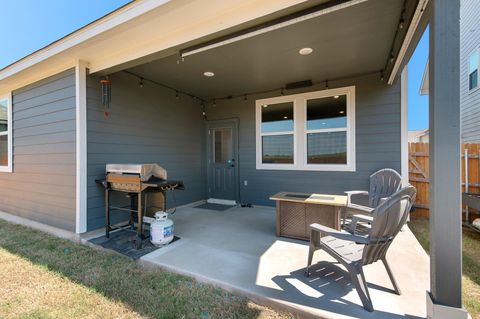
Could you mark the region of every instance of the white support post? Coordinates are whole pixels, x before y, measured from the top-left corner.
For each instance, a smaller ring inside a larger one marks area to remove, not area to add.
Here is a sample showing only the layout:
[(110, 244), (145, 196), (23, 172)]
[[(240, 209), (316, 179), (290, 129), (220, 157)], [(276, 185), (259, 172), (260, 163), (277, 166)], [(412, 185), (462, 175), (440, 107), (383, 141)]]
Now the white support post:
[(86, 83), (87, 63), (84, 61), (78, 60), (75, 67), (76, 99), (76, 233), (81, 233), (86, 232), (87, 228), (87, 146), (86, 135), (87, 127), (86, 100)]
[(468, 314), (462, 307), (462, 237), (461, 214), (461, 175), (460, 140), (460, 74), (459, 70), (460, 38), (460, 0), (431, 0), (429, 79), (430, 79), (429, 93), (430, 155), (430, 290), (427, 294), (427, 318), (442, 319), (468, 318)]
[(409, 182), (409, 162), (408, 158), (409, 154), (408, 139), (408, 64), (403, 70), (401, 74), (401, 169), (402, 183), (405, 187)]

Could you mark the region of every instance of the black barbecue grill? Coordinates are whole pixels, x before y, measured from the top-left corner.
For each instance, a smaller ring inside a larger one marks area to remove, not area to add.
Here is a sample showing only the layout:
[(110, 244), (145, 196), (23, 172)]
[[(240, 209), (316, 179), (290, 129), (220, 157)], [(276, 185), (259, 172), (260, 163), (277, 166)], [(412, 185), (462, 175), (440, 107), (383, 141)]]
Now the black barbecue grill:
[[(110, 231), (121, 228), (129, 227), (134, 228), (136, 214), (137, 229), (136, 248), (140, 249), (145, 238), (143, 230), (143, 217), (146, 216), (147, 208), (153, 208), (157, 210), (167, 210), (166, 201), (166, 191), (185, 190), (183, 182), (176, 180), (167, 180), (167, 171), (157, 164), (108, 164), (106, 167), (106, 178), (94, 180), (99, 184), (103, 186), (105, 190), (105, 195), (106, 237), (109, 238)], [(110, 216), (112, 210), (125, 211), (130, 212), (130, 218), (128, 224), (117, 226), (112, 226)], [(124, 206), (115, 206), (111, 205), (110, 191), (125, 193), (130, 199), (130, 205)]]

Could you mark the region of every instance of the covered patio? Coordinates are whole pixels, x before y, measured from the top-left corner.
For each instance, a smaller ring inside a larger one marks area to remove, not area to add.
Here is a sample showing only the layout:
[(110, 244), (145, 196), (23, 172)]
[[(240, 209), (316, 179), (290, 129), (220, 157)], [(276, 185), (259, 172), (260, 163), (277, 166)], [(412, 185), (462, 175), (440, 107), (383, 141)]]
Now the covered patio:
[[(182, 206), (174, 216), (178, 241), (145, 257), (150, 262), (234, 289), (260, 300), (284, 306), (295, 312), (326, 317), (396, 318), (409, 316), (442, 319), (466, 319), (468, 314), (462, 306), (461, 191), (460, 167), (459, 26), (460, 0), (252, 0), (234, 1), (212, 0), (146, 0), (133, 2), (0, 70), (0, 89), (8, 93), (9, 121), (9, 162), (2, 175), (5, 200), (2, 207), (13, 214), (80, 234), (105, 227), (106, 190), (94, 181), (105, 177), (106, 163), (157, 163), (168, 171), (168, 178), (184, 181), (186, 189), (167, 199), (167, 207)], [(304, 278), (307, 243), (274, 237), (274, 213), (270, 196), (281, 191), (339, 195), (348, 190), (366, 190), (371, 173), (388, 167), (401, 173), (404, 184), (408, 184), (407, 105), (408, 70), (406, 65), (427, 25), (430, 29), (429, 79), (430, 185), (430, 270), (427, 258), (407, 227), (398, 235), (387, 256), (404, 292), (400, 297), (390, 292), (386, 274), (375, 265), (365, 268), (376, 312), (369, 313), (362, 309), (344, 271), (319, 251), (315, 274), (309, 281)], [(63, 169), (68, 181), (45, 174), (28, 196), (9, 186), (13, 183), (25, 183), (26, 167), (45, 167), (57, 173)], [(221, 213), (187, 206), (209, 198), (254, 208), (235, 208)], [(41, 112), (22, 119), (18, 116), (23, 101), (34, 99)], [(27, 160), (21, 161), (20, 131), (22, 120), (29, 132)], [(50, 138), (40, 145), (36, 135), (44, 136), (31, 123), (44, 125)], [(46, 149), (50, 153), (41, 164), (35, 161)], [(112, 219), (114, 224), (129, 217), (121, 213)], [(35, 204), (18, 209), (25, 200)], [(50, 198), (40, 192), (48, 187)]]
[(175, 272), (190, 275), (203, 282), (212, 283), (233, 292), (240, 293), (261, 304), (288, 311), (303, 318), (407, 318), (425, 318), (426, 314), (425, 292), (429, 285), (428, 267), (429, 260), (427, 255), (406, 225), (391, 246), (387, 257), (403, 293), (399, 295), (395, 294), (382, 263), (378, 262), (364, 268), (375, 310), (372, 314), (365, 311), (346, 270), (325, 253), (320, 251), (315, 254), (314, 261), (313, 274), (308, 278), (304, 276), (308, 252), (308, 242), (289, 239), (275, 236), (275, 210), (268, 207), (245, 208), (237, 207), (222, 211), (209, 210), (191, 207), (182, 207), (171, 217), (175, 223), (175, 233), (182, 239), (146, 255), (141, 259)]
[[(457, 54), (447, 54), (458, 45), (458, 3), (447, 1), (373, 1), (319, 1), (314, 5), (299, 4), (224, 32), (180, 44), (169, 51), (160, 52), (94, 72), (86, 76), (87, 89), (88, 187), (88, 209), (85, 217), (88, 230), (101, 227), (104, 219), (103, 193), (92, 181), (105, 175), (105, 164), (115, 162), (158, 163), (168, 169), (168, 175), (185, 181), (186, 191), (178, 193), (178, 204), (186, 204), (208, 198), (220, 199), (248, 205), (273, 205), (267, 198), (278, 191), (340, 194), (349, 189), (367, 189), (368, 176), (378, 169), (389, 167), (399, 171), (407, 182), (408, 171), (407, 142), (407, 94), (408, 72), (405, 66), (427, 24), (430, 23), (431, 104), (430, 108), (432, 208), (435, 213), (431, 222), (432, 243), (430, 277), (428, 273), (428, 258), (407, 227), (402, 231), (391, 247), (388, 257), (403, 289), (401, 297), (391, 293), (388, 278), (379, 265), (367, 267), (366, 274), (376, 312), (368, 313), (360, 307), (358, 298), (344, 271), (321, 253), (317, 254), (316, 276), (306, 279), (303, 275), (308, 247), (306, 243), (274, 237), (274, 209), (256, 206), (253, 210), (238, 208), (223, 212), (183, 208), (174, 216), (176, 233), (182, 239), (143, 258), (148, 261), (246, 294), (255, 299), (284, 306), (298, 313), (329, 318), (374, 318), (425, 317), (426, 313), (435, 318), (461, 318), (466, 314), (461, 307), (461, 279), (460, 214), (454, 214), (460, 203), (460, 188), (451, 191), (442, 181), (459, 179), (459, 161), (451, 155), (459, 145), (458, 94), (444, 95), (444, 88), (458, 82)], [(107, 111), (100, 99), (99, 81), (107, 76), (112, 82), (112, 101)], [(308, 113), (308, 100), (319, 99), (331, 111)], [(320, 152), (310, 155), (310, 143), (319, 143)], [(324, 151), (321, 144), (335, 145)], [(277, 126), (268, 129), (269, 121)], [(282, 112), (267, 113), (276, 108)]]

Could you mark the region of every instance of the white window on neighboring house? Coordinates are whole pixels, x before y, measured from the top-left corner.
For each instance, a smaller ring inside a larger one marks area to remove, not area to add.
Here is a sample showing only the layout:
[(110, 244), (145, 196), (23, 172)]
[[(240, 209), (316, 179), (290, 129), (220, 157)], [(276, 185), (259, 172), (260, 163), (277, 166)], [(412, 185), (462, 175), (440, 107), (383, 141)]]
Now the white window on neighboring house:
[(341, 88), (256, 100), (256, 169), (293, 170), (342, 171), (355, 171), (355, 88), (351, 87)]
[(12, 113), (11, 98), (11, 94), (6, 95), (0, 95), (0, 172), (12, 172)]
[(478, 88), (480, 75), (479, 74), (479, 69), (480, 57), (479, 50), (477, 49), (470, 55), (469, 62), (469, 89), (470, 91), (475, 89)]

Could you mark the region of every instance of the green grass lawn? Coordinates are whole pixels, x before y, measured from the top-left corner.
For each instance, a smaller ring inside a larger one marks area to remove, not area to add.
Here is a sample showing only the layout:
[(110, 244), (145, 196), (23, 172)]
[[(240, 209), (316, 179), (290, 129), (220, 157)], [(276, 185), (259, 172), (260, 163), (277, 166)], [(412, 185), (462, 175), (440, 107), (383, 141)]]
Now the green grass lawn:
[[(480, 319), (480, 233), (464, 228), (463, 233), (463, 303), (473, 318)], [(427, 219), (413, 218), (409, 223), (410, 228), (424, 249), (429, 253), (429, 223)]]
[(54, 237), (50, 235), (21, 226), (0, 221), (0, 318), (147, 318), (290, 318), (290, 316), (255, 304), (249, 300), (208, 285), (197, 282), (193, 279), (158, 269), (147, 269), (131, 259)]

